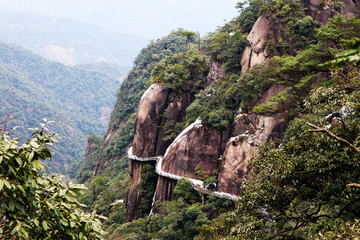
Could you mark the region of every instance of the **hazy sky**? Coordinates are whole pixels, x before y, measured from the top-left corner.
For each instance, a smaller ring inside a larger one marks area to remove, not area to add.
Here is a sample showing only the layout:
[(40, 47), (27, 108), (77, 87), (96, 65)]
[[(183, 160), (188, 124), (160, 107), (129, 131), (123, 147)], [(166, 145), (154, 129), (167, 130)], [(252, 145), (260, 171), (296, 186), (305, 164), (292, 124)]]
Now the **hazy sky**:
[(238, 1), (228, 0), (0, 0), (0, 10), (12, 12), (24, 12), (60, 18), (64, 17), (80, 21), (92, 23), (109, 30), (124, 33), (130, 33), (150, 39), (155, 39), (166, 35), (171, 31), (179, 27), (199, 32), (203, 35), (214, 30), (224, 23), (224, 18), (228, 21), (235, 17), (238, 13), (235, 6)]

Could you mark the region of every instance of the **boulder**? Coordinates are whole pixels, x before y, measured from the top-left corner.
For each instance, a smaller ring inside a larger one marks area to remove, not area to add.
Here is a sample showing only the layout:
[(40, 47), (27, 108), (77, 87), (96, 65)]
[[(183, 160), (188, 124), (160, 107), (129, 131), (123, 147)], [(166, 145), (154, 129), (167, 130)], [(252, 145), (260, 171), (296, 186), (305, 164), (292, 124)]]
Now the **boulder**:
[(162, 171), (179, 176), (186, 176), (190, 178), (197, 179), (204, 178), (213, 174), (213, 172), (217, 170), (217, 162), (219, 158), (221, 149), (221, 137), (215, 129), (203, 127), (199, 119), (198, 120), (186, 128), (174, 141), (168, 148), (164, 156), (162, 167)]
[(264, 64), (266, 60), (266, 52), (265, 50), (266, 44), (270, 30), (270, 20), (265, 16), (263, 15), (258, 18), (253, 27), (247, 38), (247, 43), (242, 56), (241, 60), (242, 72), (249, 68), (250, 68), (256, 64)]
[(154, 156), (155, 152), (158, 132), (158, 126), (160, 125), (162, 116), (161, 116), (166, 106), (167, 98), (168, 94), (168, 90), (160, 84), (152, 84), (146, 91), (143, 95), (140, 101), (135, 122), (135, 134), (133, 144), (133, 154), (139, 157), (149, 157)]

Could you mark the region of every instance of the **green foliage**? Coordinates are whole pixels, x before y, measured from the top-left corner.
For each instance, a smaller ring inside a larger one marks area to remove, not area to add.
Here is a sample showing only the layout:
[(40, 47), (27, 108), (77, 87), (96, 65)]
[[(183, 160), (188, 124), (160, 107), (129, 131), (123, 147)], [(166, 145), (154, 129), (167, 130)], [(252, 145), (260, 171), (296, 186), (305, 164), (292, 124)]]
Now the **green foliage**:
[(16, 136), (22, 138), (30, 134), (28, 128), (39, 123), (45, 117), (55, 119), (54, 129), (63, 140), (54, 147), (56, 154), (53, 161), (48, 163), (49, 167), (56, 172), (61, 172), (73, 162), (79, 162), (83, 157), (83, 150), (85, 146), (87, 133), (92, 132), (99, 134), (104, 132), (108, 116), (115, 100), (114, 95), (114, 90), (120, 83), (119, 79), (126, 71), (120, 72), (117, 65), (97, 64), (91, 64), (72, 67), (46, 60), (18, 47), (0, 43), (0, 85), (1, 103), (0, 117), (4, 118), (7, 112), (18, 117), (8, 125), (17, 126)]
[(180, 95), (183, 93), (193, 93), (197, 92), (202, 85), (204, 85), (209, 68), (208, 58), (197, 50), (193, 50), (182, 53), (175, 54), (164, 59), (164, 61), (159, 62), (154, 68), (151, 75), (151, 83), (161, 83), (167, 88), (176, 93), (176, 95)]
[(305, 17), (300, 19), (295, 22), (293, 23), (295, 24), (290, 25), (290, 35), (292, 39), (298, 41), (298, 42), (303, 41), (308, 41), (312, 39), (314, 35), (317, 25), (316, 23), (311, 16), (307, 16)]
[(162, 140), (167, 141), (171, 141), (175, 139), (181, 132), (184, 128), (185, 126), (185, 122), (177, 122), (174, 120), (168, 120), (162, 127), (162, 128), (164, 131), (165, 135)]
[[(151, 73), (156, 64), (167, 56), (177, 53), (183, 52), (187, 50), (182, 29), (171, 33), (167, 36), (150, 43), (147, 47), (142, 50), (135, 60), (133, 68), (128, 75), (117, 92), (117, 99), (113, 111), (111, 112), (110, 119), (108, 126), (107, 141), (103, 141), (96, 144), (95, 151), (86, 156), (86, 160), (81, 169), (77, 178), (79, 182), (84, 182), (91, 177), (96, 166), (100, 166), (99, 173), (104, 170), (102, 166), (107, 162), (111, 165), (107, 167), (121, 172), (125, 172), (127, 168), (127, 158), (123, 156), (126, 148), (132, 141), (134, 134), (134, 122), (136, 115), (135, 113), (141, 97), (145, 90), (145, 85), (150, 79)], [(110, 170), (108, 174), (114, 174)]]
[[(195, 49), (182, 53), (178, 53), (168, 57), (158, 63), (155, 67), (152, 72), (150, 84), (157, 83), (161, 84), (169, 90), (167, 101), (167, 105), (175, 101), (184, 102), (185, 99), (193, 99), (196, 92), (197, 93), (206, 86), (207, 77), (209, 69), (209, 62), (207, 56)], [(183, 106), (176, 119), (169, 119), (167, 111), (162, 114), (164, 124), (161, 127), (164, 132), (163, 140), (170, 143), (184, 128), (185, 124), (183, 117), (185, 114)]]
[(225, 200), (221, 200), (215, 197), (210, 196), (207, 198), (205, 197), (201, 205), (195, 202), (191, 203), (186, 201), (181, 197), (170, 202), (156, 203), (157, 212), (149, 219), (148, 225), (149, 237), (152, 239), (180, 239), (178, 240), (193, 239), (199, 232), (199, 228), (204, 225), (218, 220), (210, 220), (217, 217), (222, 213), (233, 209), (234, 205), (231, 201)]
[(240, 62), (241, 64), (241, 56), (245, 47), (246, 39), (247, 35), (245, 34), (240, 33), (240, 31), (234, 31), (230, 37), (229, 37), (227, 45), (224, 52), (223, 68), (228, 72), (240, 73), (241, 67)]
[(102, 239), (103, 232), (100, 226), (100, 222), (98, 218), (95, 214), (86, 214), (79, 208), (83, 206), (76, 198), (78, 194), (84, 187), (80, 185), (73, 185), (67, 186), (55, 176), (49, 176), (42, 174), (45, 167), (43, 161), (47, 159), (51, 160), (51, 149), (54, 139), (54, 134), (48, 131), (44, 123), (40, 129), (33, 129), (32, 138), (27, 140), (24, 144), (19, 145), (19, 139), (11, 138), (7, 132), (1, 129), (0, 144), (0, 236), (3, 239)]
[(194, 170), (195, 170), (195, 174), (198, 178), (199, 177), (200, 180), (204, 180), (205, 174), (205, 170), (201, 165), (197, 165)]
[(97, 157), (101, 152), (102, 151), (101, 147), (103, 146), (104, 140), (103, 138), (89, 133), (88, 138), (88, 144), (89, 146), (93, 145), (93, 151), (87, 154), (86, 157), (86, 162), (81, 168), (81, 170), (76, 177), (77, 177), (77, 179), (80, 183), (84, 183), (86, 180), (92, 176), (96, 165), (98, 160)]
[(184, 177), (180, 179), (179, 179), (174, 189), (174, 199), (178, 199), (181, 198), (187, 203), (195, 203), (198, 198), (199, 198), (198, 194), (193, 188), (191, 181), (189, 180), (185, 177)]
[(345, 42), (345, 46), (348, 48), (346, 50), (342, 51), (335, 56), (336, 59), (335, 59), (324, 64), (323, 66), (338, 67), (342, 66), (348, 63), (351, 63), (356, 65), (360, 65), (360, 39), (358, 38), (354, 38)]
[(326, 230), (324, 230), (318, 233), (318, 234), (313, 238), (317, 240), (320, 239), (359, 239), (360, 235), (360, 224), (358, 219), (354, 221), (345, 221), (340, 219), (336, 219), (332, 225)]
[(149, 219), (148, 223), (143, 219), (139, 219), (122, 225), (117, 229), (112, 237), (120, 236), (123, 239), (166, 239), (183, 240), (192, 239), (199, 232), (195, 229), (199, 227), (203, 224), (210, 223), (204, 212), (203, 214), (200, 204), (187, 205), (181, 200), (177, 201), (165, 202), (157, 205), (161, 212), (154, 215)]
[(241, 69), (241, 64), (240, 66), (241, 59), (240, 59), (245, 46), (247, 34), (244, 34), (239, 30), (234, 27), (235, 22), (230, 22), (223, 27), (218, 29), (214, 36), (211, 37), (211, 40), (207, 47), (207, 53), (211, 55), (212, 59), (217, 61), (223, 63), (223, 67), (226, 71), (231, 72), (240, 73)]
[[(77, 178), (79, 182), (87, 182), (89, 189), (84, 195), (84, 199), (88, 204), (90, 210), (95, 210), (100, 213), (110, 217), (104, 224), (108, 231), (110, 236), (116, 234), (117, 228), (123, 221), (125, 210), (124, 204), (118, 204), (111, 208), (110, 204), (117, 199), (121, 199), (125, 200), (130, 185), (129, 178), (124, 175), (127, 170), (128, 157), (124, 156), (126, 148), (132, 141), (134, 134), (134, 122), (136, 115), (135, 113), (141, 97), (145, 90), (145, 85), (150, 79), (151, 72), (156, 64), (164, 58), (175, 53), (187, 51), (186, 42), (182, 34), (183, 30), (179, 30), (174, 32), (163, 38), (150, 43), (147, 47), (143, 49), (135, 60), (133, 69), (129, 73), (117, 93), (117, 100), (110, 117), (108, 132), (104, 138), (102, 137), (95, 141), (94, 150), (86, 155), (86, 159)], [(142, 190), (143, 188), (144, 199), (151, 200), (150, 193), (154, 191), (149, 189), (144, 181)], [(91, 182), (98, 178), (93, 175), (103, 178), (110, 185), (100, 186), (96, 182)], [(151, 205), (144, 201), (142, 208), (145, 215)], [(139, 239), (145, 239), (141, 234)], [(137, 239), (133, 235), (130, 239)], [(148, 174), (153, 173), (153, 171), (148, 171)]]
[(130, 141), (133, 139), (134, 133), (134, 123), (136, 115), (132, 114), (122, 126), (119, 131), (115, 133), (110, 142), (103, 148), (103, 152), (107, 160), (109, 158), (114, 158), (118, 156), (120, 156), (124, 153), (124, 149), (128, 146)]
[[(358, 124), (359, 114), (358, 69), (354, 67), (344, 67), (333, 72), (331, 79), (329, 70), (320, 64), (330, 60), (339, 50), (342, 38), (347, 39), (358, 37), (360, 22), (356, 19), (345, 19), (340, 16), (331, 20), (329, 25), (320, 27), (312, 18), (305, 15), (305, 9), (300, 1), (281, 0), (265, 2), (261, 1), (250, 3), (251, 17), (262, 13), (276, 22), (271, 28), (280, 26), (281, 31), (280, 36), (269, 36), (267, 51), (272, 48), (273, 52), (270, 56), (281, 54), (282, 56), (273, 57), (267, 66), (256, 66), (241, 74), (239, 58), (245, 46), (246, 33), (245, 28), (252, 25), (255, 20), (250, 20), (238, 31), (235, 20), (225, 25), (210, 37), (208, 51), (212, 58), (222, 64), (226, 75), (198, 93), (194, 101), (186, 110), (186, 124), (190, 124), (200, 116), (203, 126), (216, 128), (220, 134), (232, 127), (236, 113), (253, 111), (260, 114), (272, 114), (278, 112), (285, 112), (293, 119), (298, 116), (290, 125), (283, 142), (267, 143), (261, 147), (259, 155), (251, 161), (254, 173), (253, 178), (245, 180), (242, 189), (242, 194), (235, 211), (218, 216), (231, 208), (231, 204), (204, 197), (203, 205), (195, 204), (200, 202), (198, 193), (194, 194), (190, 182), (180, 179), (175, 189), (175, 200), (170, 202), (157, 203), (157, 212), (146, 222), (143, 218), (121, 225), (114, 221), (111, 226), (111, 238), (121, 237), (127, 239), (191, 239), (201, 230), (200, 239), (215, 239), (229, 235), (228, 239), (266, 239), (270, 238), (289, 239), (308, 239), (316, 237), (318, 233), (347, 232), (350, 228), (332, 227), (335, 219), (346, 222), (350, 227), (359, 216), (358, 190), (345, 190), (346, 183), (360, 182), (360, 172), (358, 166), (359, 157), (349, 147), (345, 146), (326, 134), (310, 132), (305, 122), (309, 121), (321, 126), (328, 124), (323, 118), (330, 113), (344, 111), (344, 119), (330, 129), (336, 134), (358, 147), (360, 129)], [(112, 119), (109, 125), (109, 132), (121, 129), (135, 109), (152, 73), (151, 83), (158, 82), (169, 88), (174, 96), (189, 92), (193, 94), (203, 87), (191, 82), (199, 71), (203, 81), (205, 57), (195, 50), (173, 55), (174, 51), (169, 53), (166, 58), (161, 45), (155, 48), (151, 45), (139, 55), (138, 63), (118, 93), (118, 102), (112, 114)], [(267, 89), (274, 84), (282, 85), (286, 89), (272, 97), (267, 104), (254, 105)], [(172, 140), (179, 131), (175, 121), (170, 121), (162, 127), (166, 133), (165, 140)], [(141, 208), (145, 217), (149, 206), (153, 191), (152, 186), (142, 185), (142, 192), (148, 201)], [(120, 151), (110, 159), (119, 158), (124, 149), (112, 148), (116, 145), (105, 143), (108, 157), (115, 151)], [(202, 169), (197, 167), (197, 174), (204, 177)], [(182, 46), (186, 49), (184, 36), (182, 35)], [(150, 173), (145, 171), (146, 179), (151, 179)], [(106, 162), (111, 158), (105, 157), (101, 161)], [(183, 127), (183, 123), (179, 123), (179, 129)], [(309, 92), (316, 88), (310, 97)], [(213, 177), (209, 182), (216, 182)], [(204, 222), (208, 225), (200, 227)], [(155, 49), (161, 51), (154, 53)], [(209, 226), (216, 223), (215, 227)]]
[(121, 86), (117, 93), (117, 101), (114, 109), (111, 114), (109, 126), (109, 130), (113, 130), (119, 127), (124, 120), (131, 114), (135, 112), (141, 97), (145, 90), (145, 83), (149, 81), (151, 76), (151, 73), (156, 64), (166, 57), (176, 53), (185, 52), (187, 49), (184, 39), (183, 30), (179, 29), (180, 30), (172, 32), (167, 36), (152, 42), (145, 48), (141, 50), (140, 54), (135, 59), (133, 68), (128, 74), (127, 78)]
[[(261, 11), (263, 16), (270, 19), (270, 31), (267, 37), (266, 52), (268, 56), (283, 55), (285, 54), (294, 55), (299, 51), (307, 47), (312, 44), (316, 43), (316, 31), (320, 26), (312, 17), (306, 14), (306, 9), (301, 1), (280, 0), (278, 1), (269, 1), (263, 4)], [(277, 30), (281, 29), (281, 31)]]
[(229, 75), (220, 81), (212, 83), (208, 89), (203, 91), (196, 95), (196, 99), (192, 103), (186, 110), (187, 113), (186, 118), (188, 124), (196, 120), (199, 116), (202, 120), (202, 124), (216, 128), (220, 133), (229, 128), (233, 122), (236, 114), (240, 106), (245, 111), (251, 109), (256, 101), (270, 85), (269, 77), (273, 75), (273, 69), (270, 67), (257, 65), (252, 68), (240, 76), (235, 74)]
[[(346, 188), (347, 184), (360, 182), (360, 170), (359, 166), (360, 154), (350, 144), (358, 149), (360, 136), (360, 102), (359, 93), (360, 79), (358, 67), (350, 65), (342, 68), (338, 68), (327, 82), (327, 86), (318, 87), (312, 90), (304, 103), (303, 114), (291, 122), (281, 143), (277, 142), (268, 142), (261, 146), (258, 155), (250, 161), (253, 171), (251, 178), (245, 180), (241, 188), (241, 197), (234, 212), (225, 214), (225, 222), (214, 226), (205, 226), (200, 229), (202, 238), (207, 236), (211, 239), (217, 239), (221, 236), (230, 235), (237, 239), (350, 239), (358, 236), (358, 220), (360, 216), (359, 188)], [(311, 122), (325, 130), (317, 131), (321, 128), (310, 129), (307, 122)], [(293, 62), (288, 62), (288, 66), (293, 66)], [(225, 239), (234, 239), (229, 236)]]
[[(246, 182), (246, 188), (243, 188), (241, 201), (238, 206), (238, 210), (243, 216), (237, 226), (237, 233), (251, 238), (258, 237), (265, 239), (280, 235), (298, 237), (302, 239), (308, 239), (313, 231), (317, 231), (321, 221), (321, 229), (326, 229), (332, 226), (331, 222), (324, 222), (325, 219), (338, 218), (350, 218), (359, 217), (358, 191), (346, 191), (344, 187), (347, 183), (360, 180), (358, 164), (359, 158), (349, 149), (345, 148), (333, 139), (322, 134), (309, 133), (304, 120), (295, 120), (289, 128), (285, 142), (279, 149), (273, 149), (273, 145), (265, 146), (257, 159), (252, 164), (257, 175), (252, 179)], [(358, 126), (351, 126), (353, 131), (350, 135), (359, 133)], [(245, 232), (254, 228), (258, 229), (250, 234)]]
[(158, 175), (155, 172), (155, 166), (152, 164), (147, 164), (142, 167), (141, 172), (141, 180), (139, 185), (139, 189), (138, 191), (140, 200), (139, 203), (138, 207), (139, 211), (139, 216), (142, 217), (146, 217), (149, 213), (151, 209), (154, 194), (156, 187)]
[[(254, 107), (253, 110), (256, 114), (260, 114), (265, 115), (270, 114), (274, 112), (279, 109), (280, 105), (284, 105), (287, 103), (288, 99), (286, 98), (286, 94), (288, 89), (285, 90), (279, 93), (275, 94), (276, 95), (270, 98), (268, 103), (261, 104), (257, 106)], [(281, 108), (284, 109), (285, 107)]]
[(273, 82), (284, 86), (288, 88), (279, 95), (275, 96), (269, 103), (258, 106), (253, 110), (258, 113), (267, 114), (277, 112), (282, 112), (290, 110), (291, 114), (295, 114), (303, 107), (302, 103), (311, 89), (315, 87), (319, 84), (328, 85), (333, 83), (334, 78), (320, 78), (320, 73), (330, 71), (323, 64), (332, 59), (341, 47), (342, 39), (350, 39), (354, 37), (359, 37), (360, 21), (354, 18), (345, 20), (342, 16), (331, 18), (327, 26), (323, 26), (318, 29), (316, 36), (318, 40), (317, 44), (312, 44), (307, 47), (294, 56), (285, 55), (280, 57), (276, 56), (270, 60), (269, 67), (273, 69), (272, 75), (268, 78)]
[(142, 218), (133, 221), (129, 223), (121, 224), (114, 224), (109, 228), (107, 230), (112, 233), (106, 237), (109, 239), (114, 239), (118, 238), (125, 239), (169, 239), (182, 240), (193, 239), (199, 232), (200, 227), (206, 224), (210, 224), (217, 221), (224, 221), (219, 215), (227, 211), (234, 209), (234, 203), (229, 200), (220, 199), (214, 196), (202, 196), (194, 190), (190, 181), (184, 177), (178, 181), (174, 191), (175, 199), (171, 201), (157, 202), (155, 206), (155, 214), (154, 214), (146, 220)]
[(209, 176), (211, 177), (207, 177), (204, 181), (204, 186), (207, 186), (209, 184), (217, 184), (217, 180), (216, 176)]
[(117, 239), (117, 238), (130, 240), (148, 240), (150, 239), (147, 233), (146, 219), (140, 218), (129, 223), (125, 223), (121, 225), (114, 225), (112, 229), (111, 230), (112, 234), (108, 236), (108, 239)]
[(189, 31), (185, 31), (181, 33), (186, 36), (188, 47), (189, 50), (190, 48), (190, 43), (195, 34), (194, 32)]
[(244, 28), (244, 32), (245, 32), (249, 33), (251, 30), (254, 23), (255, 23), (261, 12), (262, 6), (268, 1), (262, 0), (251, 0), (253, 1), (249, 1), (239, 2), (237, 3), (236, 8), (240, 10), (241, 14), (236, 19), (236, 21), (240, 27)]
[(102, 224), (103, 228), (107, 231), (114, 225), (122, 224), (124, 222), (124, 218), (126, 209), (126, 200), (128, 191), (130, 184), (130, 178), (127, 174), (121, 173), (112, 173), (112, 176), (109, 177), (110, 174), (107, 173), (97, 177), (93, 177), (91, 182), (87, 185), (87, 190), (81, 197), (81, 201), (85, 203), (88, 207), (87, 208), (88, 211), (94, 211), (107, 217), (108, 217)]

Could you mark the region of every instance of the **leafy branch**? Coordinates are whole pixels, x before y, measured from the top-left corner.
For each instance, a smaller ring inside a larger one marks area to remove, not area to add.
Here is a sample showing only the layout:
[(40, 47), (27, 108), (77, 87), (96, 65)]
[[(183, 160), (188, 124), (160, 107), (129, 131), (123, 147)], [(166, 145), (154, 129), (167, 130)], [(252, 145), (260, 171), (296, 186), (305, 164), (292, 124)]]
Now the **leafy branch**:
[[(314, 128), (307, 131), (310, 132), (321, 132), (325, 133), (332, 138), (346, 145), (352, 149), (357, 153), (360, 154), (360, 149), (358, 148), (348, 141), (336, 135), (330, 131), (326, 129), (307, 122), (306, 124), (311, 127), (313, 127)], [(360, 184), (355, 183), (351, 183), (346, 185), (347, 188), (360, 188)]]

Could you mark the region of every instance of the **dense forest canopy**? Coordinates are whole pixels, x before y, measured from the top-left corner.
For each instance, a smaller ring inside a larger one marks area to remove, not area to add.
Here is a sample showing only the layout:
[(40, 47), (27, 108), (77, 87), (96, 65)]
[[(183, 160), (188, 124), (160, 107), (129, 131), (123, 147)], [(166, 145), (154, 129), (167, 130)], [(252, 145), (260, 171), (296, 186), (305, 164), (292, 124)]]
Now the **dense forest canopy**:
[(44, 118), (55, 120), (54, 129), (62, 139), (55, 147), (56, 153), (53, 162), (49, 163), (53, 171), (60, 172), (72, 163), (78, 163), (83, 157), (83, 150), (85, 146), (86, 136), (90, 131), (101, 135), (105, 130), (109, 116), (115, 100), (114, 94), (116, 89), (120, 84), (122, 80), (121, 76), (126, 74), (127, 69), (114, 65), (103, 63), (80, 65), (71, 67), (47, 60), (17, 46), (0, 43), (0, 67), (1, 71), (0, 82), (1, 102), (0, 115), (3, 120), (8, 113), (17, 118), (9, 123), (9, 127), (18, 126), (16, 132), (17, 136), (23, 138), (31, 132), (27, 129), (35, 126)]

